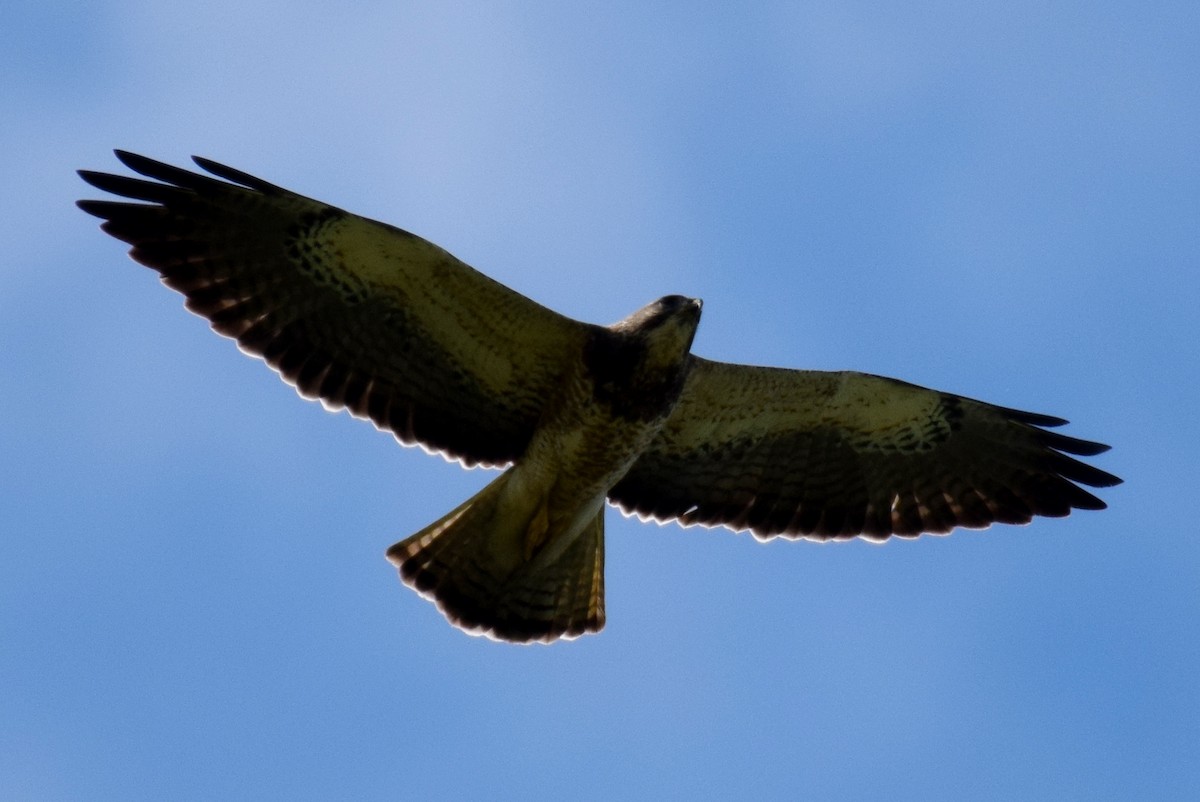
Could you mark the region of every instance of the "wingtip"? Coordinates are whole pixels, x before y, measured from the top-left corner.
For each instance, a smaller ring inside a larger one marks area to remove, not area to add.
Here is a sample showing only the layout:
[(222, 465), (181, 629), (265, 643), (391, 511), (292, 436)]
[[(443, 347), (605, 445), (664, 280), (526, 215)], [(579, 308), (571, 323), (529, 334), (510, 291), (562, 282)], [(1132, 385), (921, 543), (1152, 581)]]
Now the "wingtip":
[(1012, 408), (1002, 407), (1001, 409), (1013, 419), (1023, 423), (1041, 427), (1048, 427), (1052, 428), (1064, 426), (1070, 422), (1066, 419), (1061, 417), (1026, 411)]
[(168, 164), (137, 153), (121, 149), (114, 149), (114, 153), (119, 161), (126, 167), (142, 176), (169, 183), (175, 183), (182, 176), (186, 176), (187, 172)]
[(151, 161), (147, 157), (125, 150), (117, 148), (113, 152), (117, 159), (126, 166), (139, 172), (137, 164)]
[(75, 205), (82, 211), (97, 218), (106, 219), (105, 215), (98, 204), (103, 202), (88, 200), (76, 200)]
[(87, 169), (79, 169), (75, 171), (79, 177), (88, 184), (99, 189), (100, 189), (99, 182), (102, 182), (105, 174), (98, 171)]
[(210, 174), (243, 187), (267, 194), (283, 194), (287, 192), (283, 188), (250, 174), (205, 157), (194, 155), (190, 158), (199, 167)]

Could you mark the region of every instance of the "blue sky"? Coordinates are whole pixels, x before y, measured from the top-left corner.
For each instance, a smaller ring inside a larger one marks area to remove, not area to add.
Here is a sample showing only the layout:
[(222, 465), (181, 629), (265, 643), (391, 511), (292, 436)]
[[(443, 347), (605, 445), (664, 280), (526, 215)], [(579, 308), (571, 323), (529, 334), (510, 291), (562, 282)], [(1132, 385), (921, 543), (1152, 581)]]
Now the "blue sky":
[[(0, 795), (10, 799), (647, 798), (1181, 798), (1200, 785), (1200, 539), (1195, 532), (1200, 222), (1200, 13), (1194, 3), (853, 3), (661, 5), (269, 3), (211, 1), (202, 4), (15, 2), (0, 25), (4, 266), (0, 268), (0, 681)], [(681, 292), (706, 300), (696, 351), (711, 358), (794, 367), (865, 370), (1073, 420), (1066, 433), (1114, 445), (1094, 462), (1127, 482), (1104, 492), (1109, 511), (888, 545), (755, 542), (747, 536), (608, 518), (606, 632), (549, 648), (512, 647), (462, 635), (398, 580), (383, 550), (453, 508), (487, 480), (308, 402), (209, 330), (72, 203), (93, 193), (72, 171), (117, 168), (113, 146), (181, 164), (194, 152), (423, 235), (528, 296), (577, 318), (608, 323), (662, 294)]]

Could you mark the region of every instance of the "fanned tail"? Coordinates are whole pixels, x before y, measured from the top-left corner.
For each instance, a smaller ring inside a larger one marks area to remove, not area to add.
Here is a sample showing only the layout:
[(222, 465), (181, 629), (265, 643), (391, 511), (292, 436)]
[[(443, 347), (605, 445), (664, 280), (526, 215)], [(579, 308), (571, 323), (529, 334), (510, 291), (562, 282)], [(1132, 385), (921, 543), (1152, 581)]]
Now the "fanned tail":
[(398, 568), (404, 582), (437, 605), (451, 623), (465, 630), (513, 642), (550, 641), (600, 630), (604, 626), (603, 583), (603, 506), (566, 548), (552, 549), (548, 547), (558, 533), (538, 530), (546, 523), (544, 499), (521, 498), (519, 493), (505, 493), (515, 468), (503, 474), (470, 499), (432, 525), (391, 547), (386, 556)]

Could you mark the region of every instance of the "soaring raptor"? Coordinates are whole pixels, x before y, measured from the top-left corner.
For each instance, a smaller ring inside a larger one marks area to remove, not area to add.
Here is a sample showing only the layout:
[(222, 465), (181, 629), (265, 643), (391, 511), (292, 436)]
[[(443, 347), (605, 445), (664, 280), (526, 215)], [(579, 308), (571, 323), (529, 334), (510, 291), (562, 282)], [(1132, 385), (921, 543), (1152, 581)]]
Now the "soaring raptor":
[(473, 498), (386, 552), (405, 582), (432, 601), (461, 629), (511, 641), (548, 641), (600, 630), (604, 626), (603, 537), (605, 500), (638, 517), (751, 531), (757, 538), (882, 539), (1032, 520), (1106, 505), (1080, 486), (1109, 487), (1122, 481), (1069, 455), (1096, 456), (1108, 447), (1046, 430), (1066, 422), (858, 372), (819, 372), (719, 363), (690, 354), (702, 303), (682, 296), (666, 296), (607, 328), (566, 318), (497, 283), (421, 237), (313, 200), (209, 160), (194, 158), (214, 178), (117, 150), (124, 165), (151, 180), (80, 170), (92, 186), (132, 201), (84, 200), (78, 206), (103, 220), (102, 230), (131, 245), (131, 257), (158, 272), (212, 328), (263, 360), (304, 396), (370, 420), (405, 444), (418, 444), (471, 466), (510, 467)]

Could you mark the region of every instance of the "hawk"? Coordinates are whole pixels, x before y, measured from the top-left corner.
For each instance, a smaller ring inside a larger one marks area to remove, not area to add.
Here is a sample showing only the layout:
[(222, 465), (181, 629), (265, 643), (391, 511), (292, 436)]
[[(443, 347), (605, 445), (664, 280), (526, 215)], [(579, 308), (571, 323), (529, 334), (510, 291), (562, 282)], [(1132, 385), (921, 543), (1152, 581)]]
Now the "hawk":
[(575, 637), (604, 627), (604, 502), (642, 518), (751, 531), (758, 539), (879, 540), (1067, 515), (1074, 509), (1102, 510), (1106, 504), (1083, 488), (1116, 486), (1121, 480), (1074, 457), (1098, 455), (1109, 447), (1047, 430), (1066, 420), (994, 405), (869, 374), (757, 367), (706, 360), (690, 353), (702, 302), (675, 294), (659, 299), (612, 326), (591, 325), (559, 315), (494, 281), (418, 236), (305, 197), (205, 158), (193, 158), (211, 177), (117, 150), (118, 159), (144, 179), (82, 170), (86, 183), (127, 200), (82, 200), (78, 207), (103, 220), (102, 230), (131, 245), (130, 255), (186, 297), (186, 306), (250, 354), (261, 358), (304, 396), (369, 420), (407, 445), (418, 444), (464, 464), (508, 469), (471, 499), (386, 552), (406, 583), (435, 603), (452, 623), (467, 631), (517, 643)]

